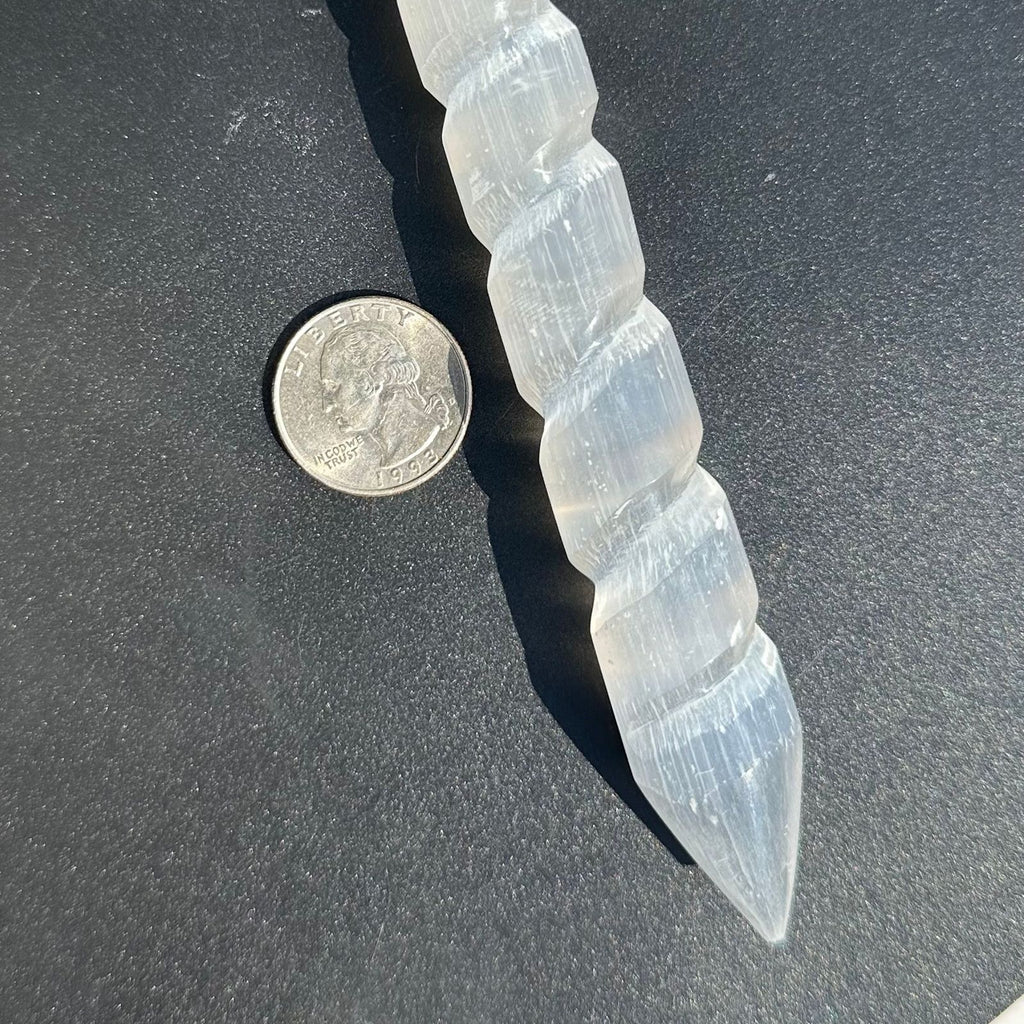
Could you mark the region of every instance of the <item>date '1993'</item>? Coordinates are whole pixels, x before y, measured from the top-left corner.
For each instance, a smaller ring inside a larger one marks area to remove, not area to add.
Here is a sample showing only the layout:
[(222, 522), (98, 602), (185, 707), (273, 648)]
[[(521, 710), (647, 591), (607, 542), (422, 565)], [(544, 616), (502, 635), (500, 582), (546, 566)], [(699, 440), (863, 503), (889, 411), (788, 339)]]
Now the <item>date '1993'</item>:
[(427, 468), (434, 466), (439, 458), (433, 449), (429, 449), (419, 457), (410, 459), (403, 463), (391, 467), (383, 468), (378, 471), (378, 482), (381, 487), (389, 487), (401, 484), (407, 480), (416, 479)]

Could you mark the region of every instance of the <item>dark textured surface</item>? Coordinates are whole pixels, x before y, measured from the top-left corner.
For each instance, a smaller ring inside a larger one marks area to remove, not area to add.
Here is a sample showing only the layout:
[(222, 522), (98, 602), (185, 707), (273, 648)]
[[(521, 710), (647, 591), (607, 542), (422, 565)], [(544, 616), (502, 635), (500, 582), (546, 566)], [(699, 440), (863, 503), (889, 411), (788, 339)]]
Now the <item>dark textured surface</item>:
[[(705, 463), (729, 491), (761, 587), (762, 621), (782, 650), (803, 718), (807, 753), (802, 864), (789, 944), (767, 949), (683, 854), (660, 843), (625, 770), (586, 641), (587, 588), (562, 563), (534, 468), (537, 423), (515, 398), (486, 306), (484, 256), (461, 224), (438, 148), (439, 109), (418, 90), (392, 10), (360, 2), (40, 3), (0, 4), (0, 229), (2, 640), (0, 743), (0, 1022), (596, 1021), (985, 1023), (1024, 990), (1022, 503), (1024, 496), (1024, 213), (1024, 8), (1019, 2), (715, 4), (569, 0), (562, 6), (581, 26), (603, 95), (596, 132), (624, 165), (649, 263), (649, 294), (673, 318), (706, 419)], [(330, 294), (355, 288), (417, 298), (458, 333), (475, 375), (478, 401), (465, 452), (430, 485), (388, 502), (349, 500), (306, 479), (277, 446), (265, 419), (260, 386), (274, 341), (298, 310)]]

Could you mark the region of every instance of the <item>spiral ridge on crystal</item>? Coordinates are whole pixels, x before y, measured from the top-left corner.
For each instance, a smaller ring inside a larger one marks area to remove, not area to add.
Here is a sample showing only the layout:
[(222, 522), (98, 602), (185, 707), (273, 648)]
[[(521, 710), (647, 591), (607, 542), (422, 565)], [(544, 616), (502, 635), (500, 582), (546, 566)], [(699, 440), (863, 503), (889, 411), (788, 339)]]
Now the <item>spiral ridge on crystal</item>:
[(398, 0), (423, 83), (447, 108), (443, 141), (470, 228), (492, 252), (488, 291), (519, 391), (546, 419), (539, 460), (567, 557), (596, 584), (591, 633), (632, 771), (645, 796), (684, 846), (762, 935), (774, 942), (784, 937), (791, 905), (799, 831), (802, 743), (799, 719), (774, 644), (756, 625), (758, 595), (729, 503), (719, 485), (696, 463), (703, 429), (680, 349), (669, 322), (644, 295), (644, 261), (620, 165), (591, 135), (598, 94), (577, 27), (546, 0)]

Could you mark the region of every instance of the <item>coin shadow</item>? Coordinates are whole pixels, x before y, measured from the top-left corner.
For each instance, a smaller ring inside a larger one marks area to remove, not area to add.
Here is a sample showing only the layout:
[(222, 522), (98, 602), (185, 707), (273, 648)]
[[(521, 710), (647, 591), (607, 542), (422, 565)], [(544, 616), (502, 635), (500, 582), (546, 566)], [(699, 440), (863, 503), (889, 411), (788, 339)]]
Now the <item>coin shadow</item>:
[[(591, 641), (589, 627), (594, 588), (566, 559), (539, 469), (538, 450), (543, 421), (518, 395), (492, 313), (486, 287), (489, 254), (468, 229), (441, 144), (443, 109), (422, 87), (394, 0), (326, 0), (329, 11), (349, 43), (349, 67), (371, 143), (393, 180), (393, 212), (419, 302), (451, 330), (466, 354), (473, 376), (473, 413), (463, 445), (469, 468), (489, 499), (488, 528), (495, 561), (523, 649), (532, 685), (559, 725), (606, 782), (680, 863), (694, 863), (655, 812), (632, 777)], [(332, 297), (296, 318), (300, 320), (338, 298)], [(264, 400), (269, 412), (269, 391), (264, 381)], [(293, 324), (281, 336), (286, 341)]]

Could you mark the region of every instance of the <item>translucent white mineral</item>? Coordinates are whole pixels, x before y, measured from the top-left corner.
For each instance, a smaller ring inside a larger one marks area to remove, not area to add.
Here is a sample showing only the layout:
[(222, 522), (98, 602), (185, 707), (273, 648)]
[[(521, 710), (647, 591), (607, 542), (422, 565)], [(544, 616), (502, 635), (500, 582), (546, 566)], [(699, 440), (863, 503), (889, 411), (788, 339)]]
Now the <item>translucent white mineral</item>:
[(644, 262), (620, 167), (590, 135), (597, 93), (578, 30), (546, 0), (398, 0), (423, 83), (448, 107), (444, 143), (469, 223), (493, 254), (489, 292), (519, 391), (547, 419), (539, 458), (568, 557), (596, 583), (593, 639), (633, 773), (647, 798), (690, 853), (764, 937), (775, 942), (784, 936), (790, 911), (798, 840), (802, 754), (800, 722), (774, 645), (756, 625), (757, 592), (725, 493), (696, 462), (703, 429), (673, 328), (643, 294)]

